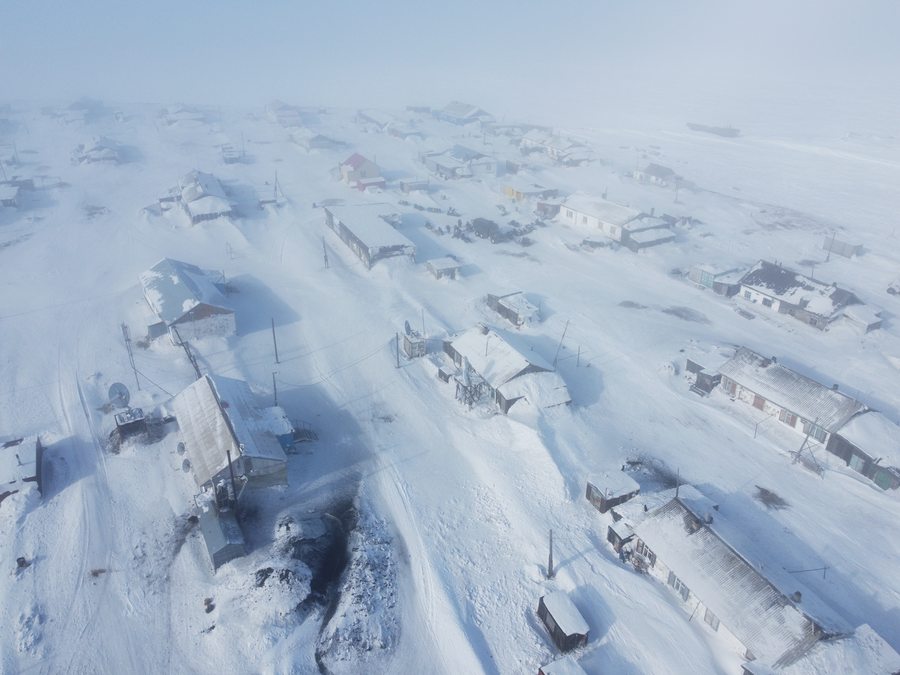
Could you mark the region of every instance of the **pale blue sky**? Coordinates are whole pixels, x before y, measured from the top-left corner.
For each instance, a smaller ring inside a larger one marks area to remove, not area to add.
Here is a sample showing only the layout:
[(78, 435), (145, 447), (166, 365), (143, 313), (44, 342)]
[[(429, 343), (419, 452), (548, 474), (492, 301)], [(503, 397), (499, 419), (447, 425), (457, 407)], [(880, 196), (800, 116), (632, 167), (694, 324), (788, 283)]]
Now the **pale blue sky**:
[(894, 0), (839, 2), (820, 0), (733, 2), (721, 1), (564, 1), (555, 3), (461, 0), (437, 3), (390, 0), (374, 3), (294, 2), (267, 0), (254, 3), (163, 0), (142, 4), (94, 0), (33, 0), (6, 4), (0, 24), (0, 63), (4, 64), (0, 99), (70, 99), (83, 95), (121, 102), (190, 102), (255, 106), (275, 97), (303, 104), (402, 106), (411, 103), (438, 105), (450, 98), (470, 99), (501, 114), (500, 106), (538, 114), (559, 91), (559, 107), (607, 107), (617, 102), (667, 101), (676, 106), (715, 95), (717, 86), (780, 97), (799, 83), (822, 88), (871, 87), (885, 97), (900, 82), (897, 30), (900, 25), (900, 2)]

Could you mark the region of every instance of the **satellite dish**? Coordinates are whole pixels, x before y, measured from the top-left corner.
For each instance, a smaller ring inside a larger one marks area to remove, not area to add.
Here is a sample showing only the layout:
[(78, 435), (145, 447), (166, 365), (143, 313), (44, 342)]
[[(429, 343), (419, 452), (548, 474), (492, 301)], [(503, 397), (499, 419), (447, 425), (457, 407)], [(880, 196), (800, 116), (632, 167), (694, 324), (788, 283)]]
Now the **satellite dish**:
[(109, 391), (109, 401), (112, 406), (119, 408), (126, 408), (130, 400), (130, 395), (129, 391), (125, 385), (119, 382), (111, 384)]
[(185, 445), (183, 442), (179, 442), (177, 446), (177, 451), (179, 455), (183, 455), (184, 454), (186, 450)]
[(189, 459), (184, 459), (183, 461), (182, 468), (184, 472), (189, 472), (191, 468), (191, 463)]
[(407, 336), (409, 336), (411, 333), (411, 327), (408, 321), (405, 321), (405, 331)]

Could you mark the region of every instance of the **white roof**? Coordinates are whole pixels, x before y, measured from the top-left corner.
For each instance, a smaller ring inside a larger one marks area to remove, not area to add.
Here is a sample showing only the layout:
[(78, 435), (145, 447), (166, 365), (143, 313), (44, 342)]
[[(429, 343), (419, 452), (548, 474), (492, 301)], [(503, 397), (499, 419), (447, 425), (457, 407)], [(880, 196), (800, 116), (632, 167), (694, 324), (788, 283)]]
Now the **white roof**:
[(436, 270), (443, 270), (459, 268), (461, 267), (461, 263), (450, 257), (444, 257), (442, 258), (434, 259), (427, 261), (427, 264)]
[(543, 596), (543, 601), (545, 606), (563, 632), (567, 635), (586, 635), (589, 631), (589, 627), (586, 621), (566, 593), (562, 591), (556, 591)]
[(537, 315), (539, 311), (538, 308), (528, 301), (521, 292), (516, 292), (504, 296), (500, 296), (498, 303), (510, 309), (515, 310), (518, 315), (522, 317), (532, 317)]
[(639, 243), (644, 244), (669, 240), (676, 238), (675, 233), (668, 229), (648, 229), (635, 232), (629, 235), (629, 240)]
[(564, 206), (577, 212), (597, 218), (602, 221), (621, 227), (642, 214), (641, 210), (611, 202), (600, 197), (595, 197), (579, 191), (572, 194), (564, 201)]
[(552, 371), (553, 367), (533, 351), (520, 350), (512, 345), (496, 331), (489, 329), (484, 333), (481, 326), (476, 326), (452, 341), (451, 345), (462, 356), (467, 358), (471, 367), (495, 389), (509, 381), (531, 366), (547, 371)]
[(500, 386), (498, 390), (505, 399), (510, 400), (523, 398), (533, 405), (538, 408), (547, 408), (569, 403), (572, 399), (562, 378), (557, 372), (542, 372), (527, 373), (527, 374), (516, 377)]
[(396, 120), (394, 116), (384, 111), (376, 109), (365, 109), (359, 111), (359, 115), (365, 117), (380, 126), (384, 126)]
[(216, 177), (210, 174), (194, 170), (185, 175), (180, 181), (179, 185), (184, 203), (188, 204), (196, 200), (209, 196), (218, 197), (227, 203), (228, 199), (220, 183)]
[(186, 206), (192, 216), (230, 213), (232, 208), (231, 204), (227, 199), (216, 196), (204, 196), (187, 203)]
[(851, 292), (798, 273), (779, 265), (761, 260), (741, 278), (741, 284), (760, 293), (794, 305), (801, 306), (806, 310), (824, 317), (830, 317), (841, 307), (850, 303), (858, 304), (858, 299)]
[(562, 659), (558, 660), (540, 668), (544, 675), (586, 675), (585, 672), (577, 662), (574, 655), (570, 655)]
[(214, 379), (207, 375), (192, 384), (173, 398), (172, 404), (192, 467), (192, 471), (198, 483), (202, 486), (228, 467), (228, 451), (233, 461), (243, 456), (286, 462), (286, 457), (275, 435), (262, 424), (264, 417), (245, 381), (219, 377)]
[(598, 474), (592, 474), (589, 478), (590, 483), (608, 497), (614, 497), (640, 491), (640, 486), (633, 478), (623, 471), (614, 471)]
[(401, 233), (386, 222), (381, 216), (391, 215), (392, 207), (387, 204), (367, 204), (341, 207), (326, 207), (326, 210), (355, 236), (369, 249), (371, 255), (379, 249), (398, 246), (409, 247), (414, 251), (414, 244)]
[(648, 215), (644, 215), (637, 218), (624, 225), (622, 229), (635, 233), (642, 230), (648, 230), (662, 228), (666, 228), (669, 224), (660, 218)]
[(868, 411), (854, 417), (838, 431), (839, 435), (873, 458), (884, 458), (883, 464), (900, 468), (900, 427), (878, 412)]
[(225, 298), (201, 269), (194, 265), (166, 258), (138, 276), (146, 297), (154, 312), (164, 321), (170, 325), (199, 305), (203, 304), (220, 308), (223, 313), (234, 313), (225, 306)]
[(866, 326), (874, 324), (882, 320), (881, 318), (882, 310), (873, 306), (862, 304), (847, 305), (843, 310), (844, 316), (851, 320)]
[(17, 196), (19, 189), (17, 186), (11, 185), (0, 185), (0, 200), (7, 200), (15, 198)]
[(0, 492), (16, 490), (24, 490), (26, 486), (22, 481), (26, 478), (34, 477), (37, 473), (36, 466), (36, 443), (37, 439), (33, 436), (25, 438), (20, 444), (3, 447), (8, 441), (19, 440), (6, 436), (0, 444)]

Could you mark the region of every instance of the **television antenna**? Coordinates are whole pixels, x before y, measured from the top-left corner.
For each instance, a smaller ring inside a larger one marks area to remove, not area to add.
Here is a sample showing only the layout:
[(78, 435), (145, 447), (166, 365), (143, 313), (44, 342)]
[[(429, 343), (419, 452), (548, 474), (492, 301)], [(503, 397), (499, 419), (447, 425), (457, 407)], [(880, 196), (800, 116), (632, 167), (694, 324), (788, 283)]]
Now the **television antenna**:
[(109, 400), (110, 404), (117, 408), (127, 408), (130, 400), (130, 393), (128, 389), (124, 384), (116, 382), (111, 385), (109, 389)]

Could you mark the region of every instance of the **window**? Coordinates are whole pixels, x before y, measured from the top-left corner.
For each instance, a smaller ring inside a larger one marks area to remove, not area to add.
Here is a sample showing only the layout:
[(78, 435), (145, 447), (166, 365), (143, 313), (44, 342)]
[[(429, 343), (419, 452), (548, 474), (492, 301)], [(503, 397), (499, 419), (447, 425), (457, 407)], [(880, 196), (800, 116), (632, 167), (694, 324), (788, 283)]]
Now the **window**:
[(744, 298), (748, 300), (752, 299), (751, 298), (751, 294), (750, 291), (745, 291), (744, 294)]
[(855, 470), (861, 473), (863, 472), (865, 461), (862, 457), (852, 454), (850, 459), (849, 466)]
[(674, 573), (670, 571), (668, 581), (669, 585), (678, 593), (682, 596), (683, 601), (687, 601), (690, 591)]
[(655, 565), (656, 560), (656, 556), (646, 545), (642, 540), (638, 540), (637, 544), (636, 549), (639, 555), (646, 557), (649, 561), (651, 567)]
[(717, 617), (707, 608), (705, 614), (704, 619), (707, 624), (709, 624), (714, 631), (717, 631), (720, 623)]
[(762, 304), (767, 307), (771, 307), (773, 306), (773, 302), (770, 298), (765, 298), (762, 300)]
[(797, 416), (794, 414), (786, 410), (782, 410), (779, 415), (779, 420), (792, 427), (796, 427)]
[(804, 420), (803, 423), (803, 431), (819, 442), (824, 443), (827, 437), (827, 433), (823, 428)]
[(764, 409), (765, 399), (758, 395), (754, 395), (753, 407), (763, 410)]
[(567, 210), (566, 213), (567, 217), (570, 218), (574, 218), (574, 212), (570, 210)]
[(582, 215), (582, 222), (583, 224), (587, 224), (588, 220), (587, 221), (587, 216)]

